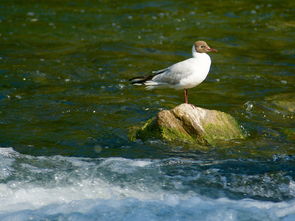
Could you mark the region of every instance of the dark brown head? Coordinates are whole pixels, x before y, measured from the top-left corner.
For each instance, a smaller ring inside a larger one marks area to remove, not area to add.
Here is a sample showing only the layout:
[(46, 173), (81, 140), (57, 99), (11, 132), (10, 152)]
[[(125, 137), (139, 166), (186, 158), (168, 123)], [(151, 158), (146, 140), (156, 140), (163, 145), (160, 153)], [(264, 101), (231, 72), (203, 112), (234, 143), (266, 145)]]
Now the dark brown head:
[(196, 41), (194, 44), (196, 52), (201, 53), (216, 52), (217, 52), (217, 50), (213, 48), (210, 48), (206, 42), (204, 41)]

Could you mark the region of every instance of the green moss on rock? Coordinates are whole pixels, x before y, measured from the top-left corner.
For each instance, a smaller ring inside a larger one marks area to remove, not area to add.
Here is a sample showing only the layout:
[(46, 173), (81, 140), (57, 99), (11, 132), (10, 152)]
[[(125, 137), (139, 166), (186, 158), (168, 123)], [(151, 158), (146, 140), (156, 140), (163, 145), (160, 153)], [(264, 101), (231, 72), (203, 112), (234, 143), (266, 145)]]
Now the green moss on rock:
[(279, 94), (271, 96), (266, 98), (267, 101), (273, 104), (278, 108), (282, 110), (283, 110), (294, 113), (295, 111), (295, 93), (285, 93), (283, 94)]
[(223, 142), (227, 140), (238, 139), (242, 139), (246, 137), (240, 127), (234, 118), (228, 114), (218, 111), (205, 109), (186, 104), (182, 104), (171, 110), (165, 110), (158, 113), (156, 117), (149, 120), (139, 129), (135, 133), (133, 138), (145, 140), (152, 138), (162, 139), (171, 142), (182, 142), (194, 144), (209, 145), (207, 144), (214, 145), (221, 141)]
[(295, 128), (284, 128), (282, 131), (287, 137), (289, 140), (295, 141)]
[(222, 140), (243, 139), (246, 137), (235, 119), (230, 115), (223, 112), (216, 111), (216, 119), (213, 123), (204, 121), (203, 123), (204, 131), (205, 131), (204, 136), (207, 142), (211, 144), (216, 143), (219, 141), (217, 140)]

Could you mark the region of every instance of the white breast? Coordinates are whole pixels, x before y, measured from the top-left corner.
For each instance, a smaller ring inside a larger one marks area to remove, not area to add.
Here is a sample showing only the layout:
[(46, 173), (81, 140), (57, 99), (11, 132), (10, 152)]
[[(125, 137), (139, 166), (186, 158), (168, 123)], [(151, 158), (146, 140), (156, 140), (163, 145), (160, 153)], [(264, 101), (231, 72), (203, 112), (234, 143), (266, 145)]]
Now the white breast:
[(202, 82), (204, 81), (208, 74), (210, 69), (211, 61), (210, 56), (205, 53), (196, 53), (193, 58), (189, 59), (190, 61), (187, 65), (187, 67), (183, 67), (183, 69), (191, 73), (185, 76), (185, 78), (181, 79), (178, 86), (179, 89), (185, 89), (192, 88), (198, 85)]

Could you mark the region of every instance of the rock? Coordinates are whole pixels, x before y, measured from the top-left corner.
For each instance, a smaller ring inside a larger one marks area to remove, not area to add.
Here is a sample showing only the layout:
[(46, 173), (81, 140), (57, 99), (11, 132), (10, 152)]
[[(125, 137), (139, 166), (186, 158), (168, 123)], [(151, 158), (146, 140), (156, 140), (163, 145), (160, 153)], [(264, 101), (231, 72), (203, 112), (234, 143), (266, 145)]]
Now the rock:
[(188, 143), (192, 143), (204, 145), (215, 145), (220, 141), (224, 142), (225, 140), (238, 139), (243, 139), (245, 136), (235, 119), (230, 115), (223, 112), (196, 107), (190, 104), (182, 104), (170, 110), (164, 110), (159, 112), (156, 117), (147, 121), (143, 127), (139, 129), (133, 134), (132, 138), (145, 140), (151, 138), (159, 138), (168, 141), (179, 141)]
[(283, 94), (279, 94), (272, 96), (266, 98), (266, 101), (272, 103), (270, 104), (274, 104), (278, 109), (294, 113), (295, 111), (295, 93), (287, 93)]
[(287, 139), (294, 141), (295, 141), (295, 128), (285, 128), (281, 131), (286, 135)]

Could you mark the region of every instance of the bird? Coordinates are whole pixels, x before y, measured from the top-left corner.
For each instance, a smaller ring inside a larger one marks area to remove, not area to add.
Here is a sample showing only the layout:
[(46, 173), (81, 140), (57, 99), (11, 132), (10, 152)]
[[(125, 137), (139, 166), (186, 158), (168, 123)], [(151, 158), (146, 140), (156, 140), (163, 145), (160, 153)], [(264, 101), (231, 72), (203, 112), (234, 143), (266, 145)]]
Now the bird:
[(128, 80), (134, 85), (145, 85), (147, 90), (150, 90), (158, 88), (172, 88), (178, 90), (184, 90), (184, 102), (188, 104), (188, 89), (192, 88), (202, 83), (206, 78), (209, 72), (211, 64), (211, 57), (206, 53), (211, 52), (217, 52), (217, 50), (208, 46), (208, 45), (205, 41), (199, 40), (194, 43), (192, 47), (192, 58), (187, 59), (160, 70), (152, 71), (152, 75), (135, 77)]

